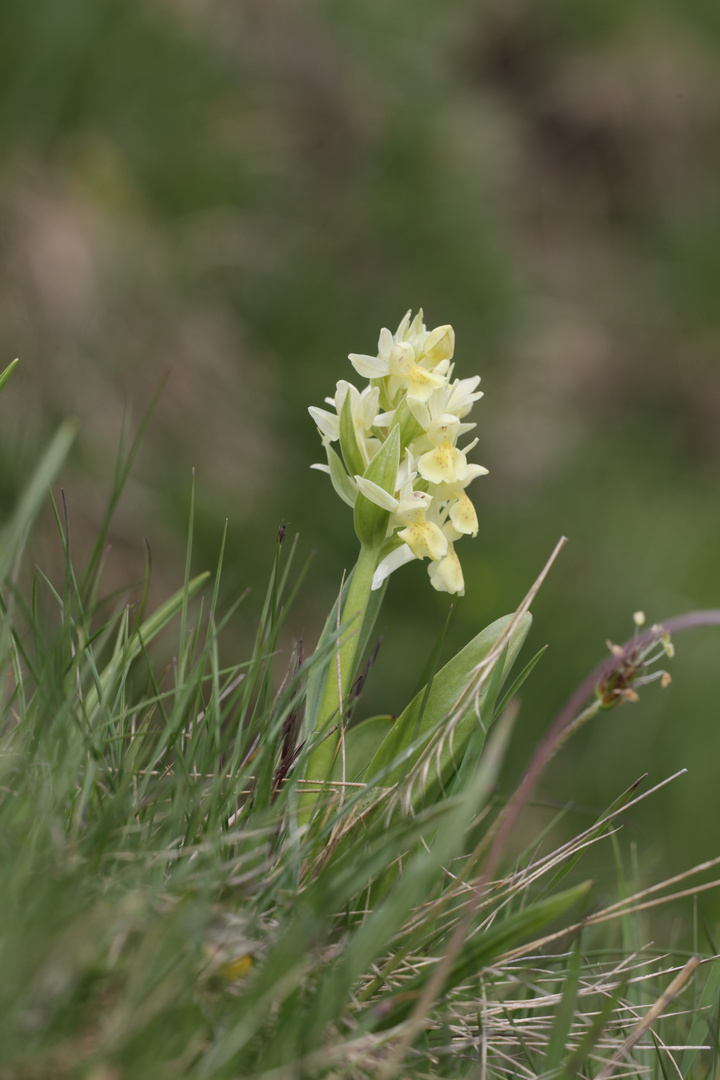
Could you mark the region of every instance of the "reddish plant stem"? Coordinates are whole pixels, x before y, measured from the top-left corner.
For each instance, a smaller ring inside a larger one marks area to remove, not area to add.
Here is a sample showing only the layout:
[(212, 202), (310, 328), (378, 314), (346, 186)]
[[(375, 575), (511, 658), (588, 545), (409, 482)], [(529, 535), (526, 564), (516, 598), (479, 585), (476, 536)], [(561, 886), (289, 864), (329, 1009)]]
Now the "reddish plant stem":
[(599, 683), (621, 669), (634, 652), (659, 640), (664, 633), (673, 634), (696, 628), (711, 626), (720, 626), (720, 609), (708, 609), (688, 613), (671, 618), (627, 641), (622, 647), (622, 652), (609, 656), (590, 673), (577, 688), (557, 715), (541, 740), (520, 783), (507, 804), (482, 871), (475, 885), (478, 894), (482, 891), (500, 858), (505, 844), (542, 773), (562, 741), (566, 730), (591, 696)]

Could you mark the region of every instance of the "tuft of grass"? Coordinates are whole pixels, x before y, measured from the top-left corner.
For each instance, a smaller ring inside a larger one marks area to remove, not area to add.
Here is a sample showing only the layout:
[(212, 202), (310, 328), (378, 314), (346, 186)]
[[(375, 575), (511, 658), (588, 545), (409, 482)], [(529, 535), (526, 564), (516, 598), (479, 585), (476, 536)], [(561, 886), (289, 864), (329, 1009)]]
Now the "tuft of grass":
[[(22, 561), (27, 534), (71, 442), (72, 430), (65, 426), (45, 454), (3, 536), (0, 652), (4, 688), (0, 737), (0, 1078), (287, 1077), (595, 1077), (622, 1074), (703, 1078), (717, 1073), (719, 978), (712, 942), (690, 955), (649, 945), (645, 912), (713, 885), (693, 878), (645, 888), (618, 858), (618, 900), (600, 905), (582, 871), (582, 854), (603, 844), (611, 863), (623, 812), (644, 796), (631, 789), (580, 835), (553, 850), (535, 844), (513, 863), (505, 846), (492, 869), (489, 860), (508, 814), (496, 787), (518, 705), (513, 695), (534, 664), (533, 659), (503, 698), (500, 676), (514, 646), (496, 636), (460, 669), (431, 667), (427, 687), (409, 707), (399, 741), (387, 736), (359, 779), (330, 780), (321, 786), (312, 816), (302, 813), (305, 767), (319, 740), (302, 720), (346, 630), (330, 618), (320, 646), (308, 657), (298, 643), (287, 656), (280, 652), (281, 635), (307, 567), (295, 571), (298, 543), (280, 533), (250, 657), (229, 660), (222, 637), (230, 619), (247, 612), (247, 597), (229, 603), (222, 595), (223, 533), (215, 571), (193, 576), (191, 513), (185, 577), (175, 594), (154, 612), (146, 612), (147, 579), (138, 599), (102, 596), (104, 532), (84, 568), (74, 566), (68, 512), (54, 504), (65, 573), (57, 583)], [(457, 677), (465, 702), (449, 719), (432, 720), (432, 694)], [(134, 450), (120, 458), (108, 512), (117, 504)], [(161, 667), (152, 650), (160, 637), (173, 659)]]

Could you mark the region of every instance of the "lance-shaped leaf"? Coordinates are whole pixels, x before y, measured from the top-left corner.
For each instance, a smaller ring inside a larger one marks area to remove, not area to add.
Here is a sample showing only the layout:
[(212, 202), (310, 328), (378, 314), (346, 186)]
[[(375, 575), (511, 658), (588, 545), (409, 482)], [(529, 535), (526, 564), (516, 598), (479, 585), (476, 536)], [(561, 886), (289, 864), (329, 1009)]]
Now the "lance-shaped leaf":
[[(389, 511), (373, 502), (359, 490), (355, 504), (355, 531), (362, 544), (368, 547), (379, 547), (385, 539), (389, 517)], [(364, 473), (364, 478), (376, 484), (392, 496), (396, 486), (399, 462), (400, 442), (399, 429), (395, 426), (389, 434), (387, 439), (368, 466)]]
[(577, 1009), (577, 1001), (582, 965), (582, 958), (579, 941), (575, 941), (565, 971), (564, 986), (556, 1010), (544, 1062), (544, 1071), (551, 1074), (559, 1069), (566, 1056), (566, 1048), (571, 1032)]
[[(395, 721), (395, 717), (388, 715), (377, 715), (366, 719), (348, 730), (344, 735), (345, 782), (355, 782), (360, 780), (375, 752), (386, 736)], [(342, 781), (343, 763), (341, 746), (336, 757), (331, 777), (334, 782)]]
[[(422, 689), (399, 717), (373, 756), (365, 775), (369, 780), (381, 773), (411, 745), (437, 729), (443, 720), (459, 710), (451, 738), (444, 739), (437, 761), (437, 766), (428, 777), (430, 783), (446, 784), (461, 761), (471, 737), (479, 730), (478, 712), (481, 708), (490, 683), (489, 678), (477, 695), (469, 691), (476, 668), (490, 653), (506, 632), (515, 615), (507, 615), (488, 626), (438, 672), (430, 686)], [(529, 612), (519, 622), (506, 643), (503, 655), (499, 656), (497, 663), (503, 662), (500, 685), (507, 676), (524, 641), (532, 621)], [(400, 781), (420, 758), (425, 744), (421, 742), (409, 757), (385, 775), (382, 782), (388, 786)], [(486, 733), (481, 728), (475, 749), (479, 756)]]
[(403, 398), (395, 413), (395, 422), (398, 426), (400, 430), (400, 441), (401, 451), (405, 450), (421, 431), (421, 425), (409, 408), (406, 398)]
[(368, 916), (359, 930), (348, 942), (334, 968), (324, 978), (312, 1016), (316, 1023), (330, 1020), (335, 1000), (346, 996), (361, 975), (385, 950), (384, 946), (401, 927), (411, 913), (428, 898), (445, 876), (445, 869), (465, 848), (467, 830), (485, 803), (493, 783), (496, 766), (502, 758), (507, 739), (503, 737), (495, 748), (494, 762), (488, 769), (482, 768), (474, 775), (464, 791), (455, 799), (443, 801), (412, 819), (418, 824), (423, 818), (427, 824), (419, 836), (434, 835), (432, 843), (423, 842), (408, 848), (412, 855), (403, 857), (403, 872), (380, 904), (374, 900), (372, 889), (368, 898)]
[(363, 474), (365, 465), (357, 440), (352, 410), (352, 397), (349, 392), (345, 397), (341, 410), (339, 420), (339, 439), (344, 461), (350, 475)]
[(0, 373), (0, 391), (4, 387), (18, 363), (18, 359), (17, 358)]
[(76, 433), (76, 425), (70, 421), (64, 421), (53, 438), (29, 482), (25, 485), (23, 494), (0, 538), (0, 584), (3, 584), (10, 573), (14, 562), (25, 541), (30, 528), (46, 500), (48, 495), (48, 489), (55, 479), (70, 449)]

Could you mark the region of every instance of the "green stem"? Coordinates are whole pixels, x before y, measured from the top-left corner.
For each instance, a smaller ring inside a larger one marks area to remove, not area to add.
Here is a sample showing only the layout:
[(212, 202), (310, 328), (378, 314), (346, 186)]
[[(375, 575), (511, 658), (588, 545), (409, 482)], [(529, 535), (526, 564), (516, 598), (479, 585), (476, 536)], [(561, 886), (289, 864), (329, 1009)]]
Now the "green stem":
[[(362, 545), (341, 617), (343, 625), (351, 624), (344, 634), (337, 652), (330, 663), (318, 715), (317, 732), (321, 733), (342, 720), (343, 711), (342, 705), (352, 685), (358, 658), (357, 654), (361, 631), (370, 595), (373, 575), (377, 566), (378, 548)], [(340, 729), (326, 738), (314, 749), (309, 758), (305, 778), (323, 783), (328, 777), (332, 768), (340, 736)], [(338, 677), (338, 654), (340, 669), (340, 687)]]

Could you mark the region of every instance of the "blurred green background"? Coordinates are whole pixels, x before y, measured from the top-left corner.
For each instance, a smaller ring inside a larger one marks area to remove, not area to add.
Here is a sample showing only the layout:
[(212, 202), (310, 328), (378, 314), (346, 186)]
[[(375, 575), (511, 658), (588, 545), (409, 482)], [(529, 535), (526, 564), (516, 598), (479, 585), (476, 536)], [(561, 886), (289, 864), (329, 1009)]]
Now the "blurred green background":
[[(350, 513), (310, 464), (321, 459), (318, 438), (306, 410), (351, 374), (347, 352), (373, 352), (380, 326), (394, 328), (407, 308), (423, 306), (428, 324), (453, 323), (458, 376), (483, 375), (476, 458), (491, 470), (472, 490), (482, 526), (478, 540), (460, 545), (468, 590), (456, 609), (447, 652), (519, 602), (562, 533), (571, 539), (536, 603), (532, 645), (551, 645), (524, 695), (511, 766), (517, 773), (541, 730), (612, 640), (630, 636), (633, 610), (643, 608), (650, 621), (720, 601), (720, 8), (714, 0), (494, 0), (293, 2), (289, 0), (1, 0), (0, 13), (0, 336), (3, 366), (18, 354), (23, 362), (3, 396), (0, 436), (0, 508), (7, 511), (55, 424), (68, 413), (80, 418), (80, 436), (64, 477), (77, 559), (89, 549), (104, 504), (125, 406), (138, 420), (164, 372), (169, 377), (114, 525), (107, 587), (141, 576), (145, 535), (153, 548), (155, 597), (165, 596), (181, 580), (192, 467), (197, 487), (196, 570), (214, 566), (224, 517), (231, 523), (226, 596), (255, 585), (230, 630), (239, 650), (250, 637), (281, 522), (301, 534), (300, 553), (317, 552), (290, 627), (311, 648), (343, 571), (356, 557)], [(690, 772), (628, 822), (648, 864), (676, 870), (717, 853), (720, 634), (707, 632), (678, 638), (671, 690), (657, 688), (583, 732), (555, 763), (545, 785), (548, 796), (600, 809), (647, 769), (653, 782), (686, 765)], [(367, 710), (400, 710), (409, 696), (449, 606), (417, 563), (393, 577), (381, 623), (385, 639), (366, 699)], [(58, 547), (48, 531), (46, 558)]]

